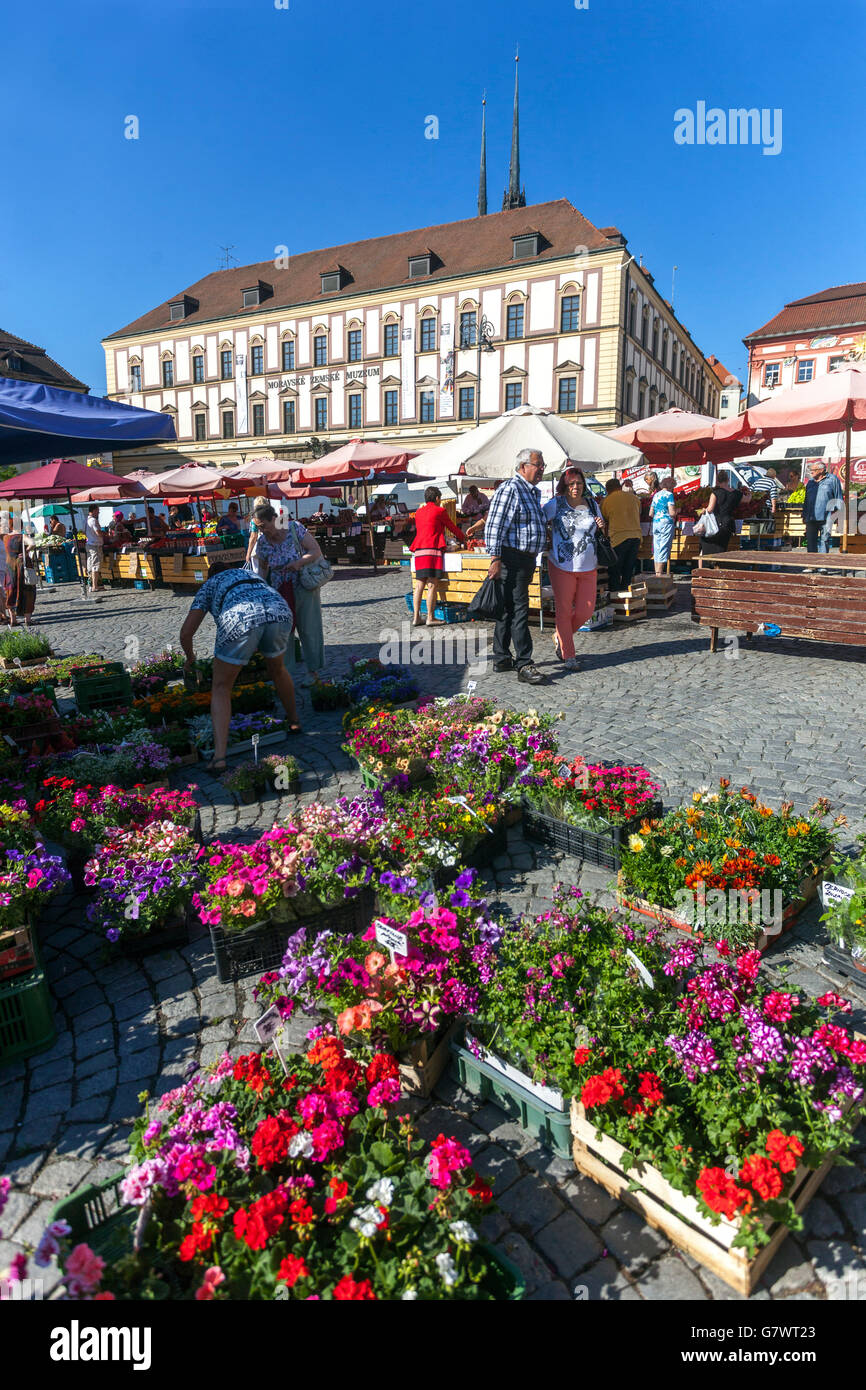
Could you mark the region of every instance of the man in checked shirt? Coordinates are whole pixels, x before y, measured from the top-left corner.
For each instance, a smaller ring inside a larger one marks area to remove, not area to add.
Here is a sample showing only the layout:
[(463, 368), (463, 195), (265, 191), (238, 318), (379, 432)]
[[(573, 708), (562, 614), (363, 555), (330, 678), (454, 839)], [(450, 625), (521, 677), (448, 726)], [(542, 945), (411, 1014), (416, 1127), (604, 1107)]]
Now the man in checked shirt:
[[(541, 507), (541, 496), (537, 485), (544, 473), (545, 465), (540, 451), (524, 449), (517, 456), (515, 475), (496, 489), (488, 511), (484, 534), (486, 547), (491, 556), (489, 577), (503, 579), (505, 607), (504, 616), (496, 622), (494, 637), (494, 671), (501, 672), (516, 668), (521, 682), (537, 685), (549, 683), (548, 678), (537, 669), (532, 660), (532, 640), (529, 628), (529, 584), (536, 568), (537, 556), (544, 550), (546, 541), (546, 524)], [(510, 656), (513, 637), (515, 657)]]

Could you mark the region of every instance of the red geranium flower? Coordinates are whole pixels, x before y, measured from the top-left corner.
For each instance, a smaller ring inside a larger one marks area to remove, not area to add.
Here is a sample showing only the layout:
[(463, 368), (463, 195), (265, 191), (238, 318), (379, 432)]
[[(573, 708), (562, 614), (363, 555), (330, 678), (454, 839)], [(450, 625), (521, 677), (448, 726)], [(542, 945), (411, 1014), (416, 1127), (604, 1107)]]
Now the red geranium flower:
[(282, 1260), (276, 1276), (277, 1282), (284, 1282), (290, 1289), (300, 1279), (309, 1277), (310, 1273), (302, 1257), (290, 1255)]
[(796, 1168), (797, 1162), (804, 1152), (804, 1146), (796, 1136), (786, 1136), (781, 1130), (776, 1129), (767, 1136), (766, 1149), (772, 1160), (777, 1163), (782, 1172), (791, 1172)]
[(368, 1280), (355, 1281), (347, 1274), (339, 1281), (333, 1292), (333, 1299), (338, 1300), (366, 1301), (377, 1300), (371, 1284)]
[(760, 1155), (752, 1155), (746, 1159), (739, 1173), (740, 1180), (748, 1183), (764, 1201), (772, 1200), (780, 1195), (783, 1189), (783, 1181), (777, 1168), (770, 1160)]
[(751, 1195), (746, 1189), (739, 1187), (719, 1166), (702, 1169), (696, 1185), (708, 1207), (730, 1219), (734, 1219), (739, 1210), (745, 1213), (751, 1211), (752, 1201)]
[(585, 1064), (591, 1056), (591, 1049), (587, 1047), (579, 1047), (575, 1050), (574, 1057), (574, 1062), (575, 1066), (579, 1067)]

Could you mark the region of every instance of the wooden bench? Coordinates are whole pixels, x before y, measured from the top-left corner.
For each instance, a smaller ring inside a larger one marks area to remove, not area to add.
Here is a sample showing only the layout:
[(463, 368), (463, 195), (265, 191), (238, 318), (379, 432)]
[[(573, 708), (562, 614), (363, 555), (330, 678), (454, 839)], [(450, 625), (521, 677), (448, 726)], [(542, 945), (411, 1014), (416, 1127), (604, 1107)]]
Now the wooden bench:
[(776, 624), (781, 630), (779, 636), (866, 647), (866, 557), (855, 554), (809, 554), (799, 551), (775, 552), (702, 556), (692, 575), (692, 621), (710, 627), (710, 651), (716, 651), (719, 629), (745, 632), (749, 641), (762, 624)]

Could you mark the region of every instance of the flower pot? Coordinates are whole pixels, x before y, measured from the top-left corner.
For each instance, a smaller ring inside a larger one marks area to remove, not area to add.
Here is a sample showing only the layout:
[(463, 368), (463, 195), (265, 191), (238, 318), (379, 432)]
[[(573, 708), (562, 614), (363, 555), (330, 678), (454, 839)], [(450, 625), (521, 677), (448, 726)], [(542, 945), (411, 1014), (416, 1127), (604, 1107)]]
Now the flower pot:
[(254, 804), (260, 800), (260, 793), (254, 789), (243, 789), (237, 793), (241, 802), (247, 805)]
[(356, 897), (305, 917), (302, 921), (288, 920), (277, 922), (268, 919), (237, 931), (227, 930), (220, 925), (210, 925), (209, 930), (220, 983), (228, 983), (253, 975), (260, 975), (281, 965), (289, 937), (303, 924), (313, 933), (327, 930), (350, 934), (361, 932), (369, 925), (374, 911), (374, 895), (371, 889), (363, 889)]
[(853, 955), (854, 950), (863, 951), (860, 947), (852, 948), (846, 944), (827, 941), (823, 948), (822, 965), (848, 980), (861, 989), (866, 990), (866, 955)]
[(507, 1075), (504, 1069), (505, 1065), (498, 1057), (496, 1067), (488, 1060), (476, 1058), (468, 1048), (452, 1042), (452, 1073), (460, 1085), (473, 1094), (498, 1106), (540, 1143), (567, 1157), (571, 1155), (571, 1129), (568, 1112), (548, 1103), (533, 1090), (529, 1090), (514, 1078), (521, 1074), (510, 1068), (512, 1075)]
[(448, 887), (464, 868), (471, 867), (480, 869), (488, 865), (507, 850), (507, 826), (503, 817), (491, 827), (490, 833), (483, 831), (478, 841), (464, 853), (460, 854), (455, 865), (437, 867), (431, 875), (435, 888), (442, 889)]

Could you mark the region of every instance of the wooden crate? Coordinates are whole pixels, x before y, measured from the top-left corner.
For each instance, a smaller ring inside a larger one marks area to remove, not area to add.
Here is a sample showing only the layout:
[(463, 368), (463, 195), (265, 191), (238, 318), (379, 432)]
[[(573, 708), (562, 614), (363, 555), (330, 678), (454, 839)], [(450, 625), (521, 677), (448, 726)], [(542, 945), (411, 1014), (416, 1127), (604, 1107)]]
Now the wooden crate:
[(200, 585), (208, 579), (211, 565), (223, 560), (225, 552), (215, 551), (204, 555), (193, 556), (177, 554), (165, 557), (162, 563), (162, 578), (169, 584)]
[(132, 552), (118, 556), (116, 562), (117, 574), (120, 579), (131, 581), (138, 579), (147, 580), (152, 582), (160, 580), (161, 575), (158, 558), (150, 554), (142, 554), (138, 552)]
[(404, 1091), (411, 1095), (429, 1097), (449, 1062), (451, 1053), (451, 1042), (457, 1031), (457, 1024), (453, 1023), (440, 1037), (424, 1038), (413, 1045), (407, 1052), (400, 1055), (399, 1063), (400, 1077)]
[[(587, 1119), (583, 1106), (573, 1098), (571, 1110), (574, 1161), (579, 1171), (601, 1185), (613, 1197), (624, 1202), (680, 1249), (691, 1256), (743, 1296), (750, 1295), (789, 1233), (787, 1226), (765, 1224), (772, 1235), (756, 1256), (750, 1258), (742, 1249), (731, 1247), (740, 1230), (740, 1224), (721, 1217), (716, 1225), (701, 1211), (695, 1199), (674, 1188), (653, 1165), (642, 1163), (630, 1169), (624, 1163), (625, 1148), (607, 1135), (596, 1136), (596, 1126)], [(828, 1158), (816, 1171), (799, 1166), (789, 1193), (797, 1211), (801, 1215), (834, 1164)], [(630, 1183), (638, 1184), (637, 1190), (630, 1190)]]
[(631, 622), (640, 620), (647, 616), (647, 600), (645, 594), (633, 597), (627, 592), (611, 594), (614, 611), (614, 622)]

